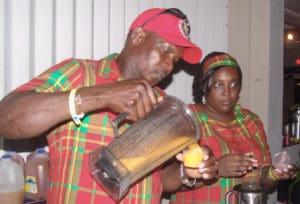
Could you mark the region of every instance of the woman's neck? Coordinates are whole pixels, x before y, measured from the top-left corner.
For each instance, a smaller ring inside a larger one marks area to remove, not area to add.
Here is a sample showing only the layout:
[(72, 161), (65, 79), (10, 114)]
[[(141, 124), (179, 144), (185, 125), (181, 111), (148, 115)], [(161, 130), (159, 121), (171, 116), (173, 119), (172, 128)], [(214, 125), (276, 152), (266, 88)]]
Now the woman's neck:
[(224, 123), (232, 122), (235, 119), (234, 110), (230, 111), (232, 112), (224, 113), (220, 113), (216, 111), (207, 104), (198, 103), (197, 106), (200, 107), (201, 111), (207, 115), (211, 118)]

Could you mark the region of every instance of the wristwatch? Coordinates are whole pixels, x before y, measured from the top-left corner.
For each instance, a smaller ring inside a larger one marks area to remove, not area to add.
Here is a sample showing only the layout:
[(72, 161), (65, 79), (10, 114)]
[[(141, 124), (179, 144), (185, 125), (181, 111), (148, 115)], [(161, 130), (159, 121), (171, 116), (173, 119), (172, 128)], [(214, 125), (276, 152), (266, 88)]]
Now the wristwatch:
[(191, 180), (185, 173), (183, 164), (181, 162), (180, 167), (180, 178), (183, 184), (186, 186), (190, 188), (193, 188), (195, 186), (196, 182), (196, 178), (194, 178)]

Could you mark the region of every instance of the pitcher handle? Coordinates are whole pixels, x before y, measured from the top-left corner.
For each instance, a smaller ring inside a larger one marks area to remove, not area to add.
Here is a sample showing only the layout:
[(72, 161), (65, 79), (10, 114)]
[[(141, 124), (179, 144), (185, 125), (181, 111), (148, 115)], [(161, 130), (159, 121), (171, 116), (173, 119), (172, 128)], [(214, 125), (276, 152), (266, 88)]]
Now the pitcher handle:
[(128, 114), (129, 113), (125, 113), (125, 112), (120, 114), (113, 120), (112, 121), (112, 125), (114, 133), (115, 138), (119, 138), (120, 137), (118, 129), (120, 123), (127, 118)]
[(226, 193), (226, 202), (224, 203), (229, 204), (230, 204), (230, 200), (229, 200), (231, 195), (233, 194), (237, 194), (237, 192), (235, 191), (230, 191)]

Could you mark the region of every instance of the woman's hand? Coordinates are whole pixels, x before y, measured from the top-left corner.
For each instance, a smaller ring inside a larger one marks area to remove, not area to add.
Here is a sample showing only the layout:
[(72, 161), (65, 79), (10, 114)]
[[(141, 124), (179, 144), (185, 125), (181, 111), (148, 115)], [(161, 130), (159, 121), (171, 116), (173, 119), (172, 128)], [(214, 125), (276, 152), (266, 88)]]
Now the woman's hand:
[(273, 175), (275, 179), (280, 180), (292, 179), (296, 177), (297, 171), (297, 170), (296, 166), (292, 165), (288, 165), (288, 167), (283, 169), (284, 170), (277, 169), (273, 167), (272, 168), (271, 170)]
[(293, 165), (288, 165), (288, 167), (282, 170), (278, 169), (277, 169), (271, 165), (269, 166), (265, 166), (263, 169), (263, 174), (260, 180), (260, 182), (266, 189), (274, 187), (278, 182), (280, 180), (292, 179), (296, 177), (297, 172), (297, 168)]
[(251, 155), (252, 154), (227, 154), (218, 159), (218, 165), (219, 177), (241, 177), (245, 175), (249, 171), (258, 166), (257, 160), (253, 159)]

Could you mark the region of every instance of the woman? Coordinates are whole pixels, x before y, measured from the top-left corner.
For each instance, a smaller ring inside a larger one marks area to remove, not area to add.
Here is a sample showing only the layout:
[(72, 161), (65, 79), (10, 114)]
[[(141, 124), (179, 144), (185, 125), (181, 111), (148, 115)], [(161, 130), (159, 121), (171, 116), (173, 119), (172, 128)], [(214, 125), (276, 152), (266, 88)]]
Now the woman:
[(206, 56), (201, 64), (201, 71), (195, 78), (193, 84), (193, 94), (196, 104), (190, 105), (201, 127), (201, 134), (200, 144), (209, 146), (212, 150), (217, 159), (218, 167), (218, 180), (212, 184), (177, 193), (171, 197), (171, 203), (224, 203), (226, 193), (239, 183), (248, 182), (257, 182), (261, 185), (268, 188), (274, 187), (279, 180), (287, 179), (295, 177), (295, 169), (292, 165), (282, 171), (272, 167), (270, 150), (267, 141), (263, 125), (258, 116), (249, 110), (242, 107), (238, 101), (242, 83), (242, 75), (241, 70), (236, 60), (227, 53), (219, 52), (213, 52)]

